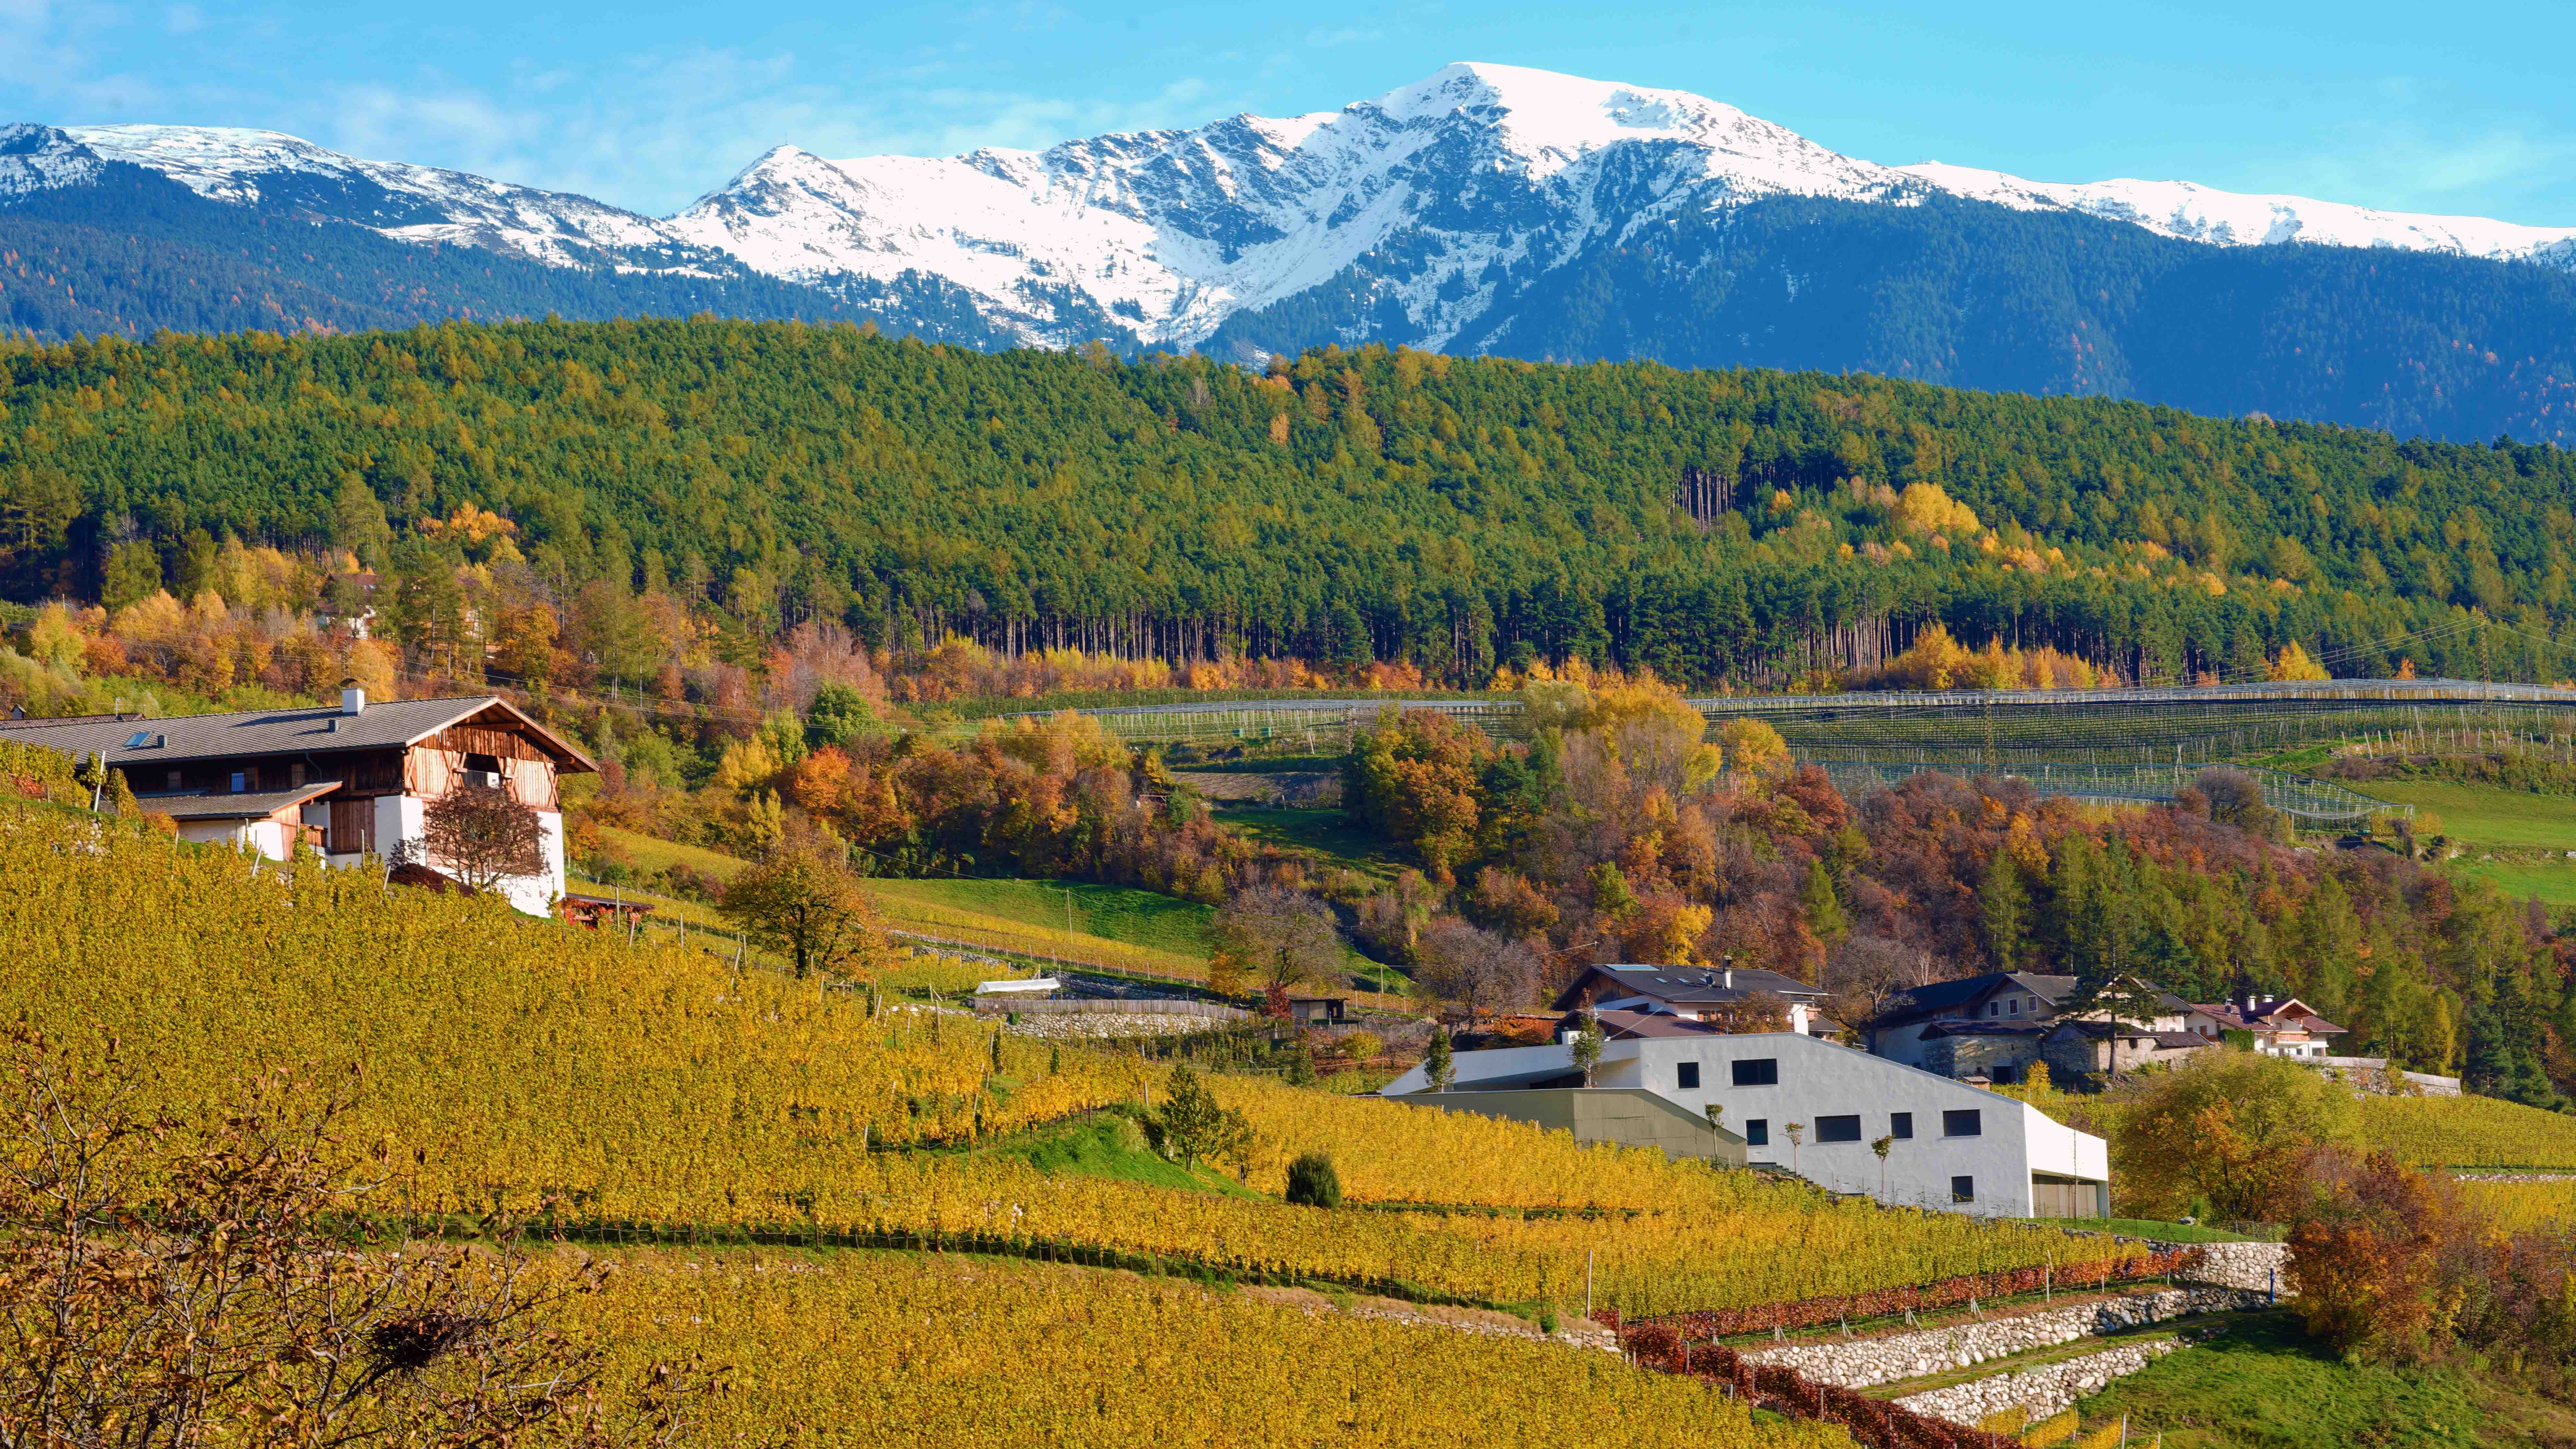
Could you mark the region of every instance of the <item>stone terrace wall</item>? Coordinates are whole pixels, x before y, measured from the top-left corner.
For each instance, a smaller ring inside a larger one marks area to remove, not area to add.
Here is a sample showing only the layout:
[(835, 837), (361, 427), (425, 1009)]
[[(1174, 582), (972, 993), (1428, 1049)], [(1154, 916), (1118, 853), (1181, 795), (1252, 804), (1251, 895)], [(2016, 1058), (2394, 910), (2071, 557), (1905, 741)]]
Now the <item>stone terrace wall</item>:
[[(2202, 1286), (2092, 1300), (2057, 1308), (2042, 1308), (1984, 1321), (1869, 1338), (1789, 1344), (1743, 1351), (1747, 1362), (1788, 1366), (1813, 1381), (1855, 1389), (1953, 1370), (2102, 1333), (2197, 1314), (2261, 1306), (2268, 1296), (2235, 1288)], [(1943, 1410), (1924, 1410), (1946, 1418), (1958, 1417)]]
[(2135, 1372), (2181, 1345), (2170, 1339), (2123, 1344), (2085, 1357), (2048, 1364), (2019, 1373), (2006, 1373), (1901, 1398), (1894, 1403), (1906, 1409), (1961, 1424), (1974, 1425), (1987, 1416), (2019, 1404), (2036, 1419), (2056, 1414), (2116, 1379)]
[(2288, 1246), (2282, 1243), (2245, 1242), (2200, 1244), (2203, 1255), (2199, 1267), (2177, 1276), (2186, 1281), (2268, 1293), (2276, 1290), (2281, 1298), (2293, 1296), (2288, 1280)]

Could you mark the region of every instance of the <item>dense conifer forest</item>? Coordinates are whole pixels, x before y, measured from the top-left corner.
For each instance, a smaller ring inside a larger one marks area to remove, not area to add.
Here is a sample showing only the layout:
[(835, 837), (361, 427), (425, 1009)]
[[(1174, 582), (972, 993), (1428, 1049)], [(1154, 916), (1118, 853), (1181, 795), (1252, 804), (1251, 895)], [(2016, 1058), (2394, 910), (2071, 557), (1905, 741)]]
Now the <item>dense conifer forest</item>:
[[(385, 571), (497, 564), (560, 602), (592, 586), (702, 606), (750, 650), (809, 618), (840, 623), (877, 648), (921, 647), (953, 632), (1008, 652), (1059, 644), (1178, 662), (1224, 655), (1412, 664), (1427, 680), (1479, 685), (1498, 667), (1537, 658), (1651, 669), (1689, 686), (1780, 686), (1817, 671), (1872, 666), (1938, 620), (1964, 641), (2062, 649), (2141, 681), (2250, 670), (2293, 641), (2340, 674), (2437, 673), (2554, 679), (2571, 672), (2552, 638), (2569, 610), (2576, 455), (2544, 444), (2445, 445), (2332, 426), (2210, 419), (2124, 401), (1972, 393), (1874, 377), (1454, 358), (1381, 348), (1312, 351), (1257, 372), (1192, 357), (977, 351), (844, 326), (698, 320), (460, 324), (337, 338), (257, 332), (0, 348), (0, 564), (9, 598), (133, 601), (161, 586), (192, 599), (225, 541), (347, 551)], [(2478, 614), (2508, 626), (2389, 646)]]

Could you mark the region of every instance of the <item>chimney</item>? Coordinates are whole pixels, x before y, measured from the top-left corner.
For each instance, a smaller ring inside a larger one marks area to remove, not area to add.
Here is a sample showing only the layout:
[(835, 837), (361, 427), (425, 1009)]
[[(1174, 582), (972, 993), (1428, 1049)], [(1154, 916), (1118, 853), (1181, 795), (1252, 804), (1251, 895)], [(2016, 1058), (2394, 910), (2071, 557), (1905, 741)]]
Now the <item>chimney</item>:
[(1723, 986), (1729, 989), (1732, 989), (1732, 968), (1729, 966), (1723, 970)]
[(341, 714), (349, 716), (362, 715), (366, 705), (365, 691), (352, 679), (344, 679), (341, 683)]

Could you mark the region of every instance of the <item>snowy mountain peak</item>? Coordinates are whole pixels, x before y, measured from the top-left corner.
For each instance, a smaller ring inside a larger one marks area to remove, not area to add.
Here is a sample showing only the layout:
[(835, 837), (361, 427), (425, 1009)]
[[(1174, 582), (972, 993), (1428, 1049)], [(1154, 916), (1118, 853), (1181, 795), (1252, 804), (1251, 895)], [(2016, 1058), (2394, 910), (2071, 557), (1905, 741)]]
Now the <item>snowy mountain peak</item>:
[(1591, 80), (1534, 69), (1477, 62), (1452, 63), (1422, 81), (1390, 91), (1370, 105), (1399, 122), (1461, 114), (1493, 126), (1519, 149), (1575, 154), (1628, 140), (1702, 141), (1749, 118), (1736, 108), (1688, 93)]
[(157, 173), (210, 200), (362, 225), (401, 240), (486, 246), (553, 264), (717, 275), (752, 271), (864, 301), (935, 293), (950, 315), (972, 313), (970, 332), (1054, 345), (1106, 334), (1142, 346), (1199, 346), (1242, 317), (1340, 317), (1339, 331), (1426, 346), (1509, 346), (1513, 301), (1576, 259), (1771, 196), (1905, 206), (1939, 193), (2020, 209), (2084, 214), (2211, 246), (2323, 242), (2576, 265), (2576, 230), (2396, 213), (2296, 197), (2235, 195), (2186, 182), (2047, 183), (1937, 162), (1898, 168), (1843, 155), (1775, 124), (1699, 94), (1467, 61), (1337, 110), (1073, 139), (1041, 151), (986, 149), (951, 158), (880, 156), (834, 160), (782, 143), (668, 221), (460, 172), (349, 157), (274, 131), (144, 125), (15, 128), (0, 135), (0, 201), (89, 182), (119, 162)]

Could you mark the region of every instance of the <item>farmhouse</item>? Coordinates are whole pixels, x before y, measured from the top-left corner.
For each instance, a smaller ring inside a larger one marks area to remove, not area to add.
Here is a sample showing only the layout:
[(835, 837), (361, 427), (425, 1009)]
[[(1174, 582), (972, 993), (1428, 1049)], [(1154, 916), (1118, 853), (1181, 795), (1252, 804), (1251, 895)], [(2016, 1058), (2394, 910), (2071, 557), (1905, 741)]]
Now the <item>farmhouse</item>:
[(2201, 1032), (2215, 1041), (2227, 1030), (2242, 1030), (2252, 1034), (2254, 1050), (2264, 1054), (2295, 1058), (2322, 1059), (2332, 1054), (2331, 1037), (2345, 1034), (2347, 1029), (2330, 1022), (2295, 997), (2248, 996), (2232, 1002), (2200, 1006), (2194, 1009), (2207, 1021)]
[[(1740, 1139), (1749, 1163), (1786, 1169), (1834, 1191), (1865, 1194), (1889, 1204), (1926, 1206), (1990, 1216), (2107, 1217), (2109, 1170), (2104, 1140), (2061, 1125), (2030, 1106), (1984, 1089), (1793, 1031), (1730, 1034), (1681, 1026), (1672, 1034), (1625, 1034), (1606, 1042), (1589, 1089), (1574, 1065), (1571, 1043), (1456, 1053), (1450, 1091), (1436, 1094), (1419, 1065), (1382, 1088), (1383, 1096), (1472, 1112), (1477, 1095), (1492, 1092), (1508, 1107), (1493, 1114), (1535, 1121), (1533, 1097), (1550, 1091), (1578, 1099), (1589, 1091), (1649, 1092)], [(1882, 1160), (1872, 1145), (1884, 1137), (1889, 1152)], [(1580, 1119), (1570, 1107), (1554, 1115)]]
[(79, 758), (96, 756), (123, 773), (143, 808), (171, 815), (184, 839), (225, 842), (282, 861), (308, 845), (334, 865), (354, 866), (420, 837), (427, 804), (459, 789), (500, 789), (539, 814), (544, 870), (505, 883), (503, 890), (516, 908), (544, 915), (566, 887), (559, 776), (596, 771), (589, 757), (497, 696), (368, 702), (363, 689), (345, 687), (340, 705), (153, 719), (114, 715), (0, 722), (6, 737)]
[[(2197, 1046), (2178, 1039), (2187, 1033), (2217, 1040), (2218, 1024), (2207, 1008), (2195, 1007), (2150, 982), (2121, 977), (2135, 999), (2123, 1002), (2117, 1031), (2109, 1030), (2115, 1013), (2106, 1005), (2070, 1010), (2081, 991), (2077, 977), (2023, 972), (2002, 972), (1920, 986), (1891, 996), (1865, 1031), (1865, 1045), (1875, 1054), (1945, 1076), (2009, 1083), (2024, 1079), (2033, 1064), (2047, 1060), (2055, 1071), (2126, 1071), (2149, 1060), (2177, 1060)], [(2069, 1020), (2094, 1024), (2076, 1032), (2061, 1029)], [(2107, 1051), (2091, 1051), (2089, 1043), (2113, 1042)]]

